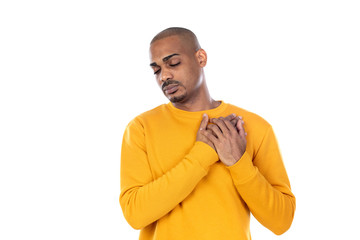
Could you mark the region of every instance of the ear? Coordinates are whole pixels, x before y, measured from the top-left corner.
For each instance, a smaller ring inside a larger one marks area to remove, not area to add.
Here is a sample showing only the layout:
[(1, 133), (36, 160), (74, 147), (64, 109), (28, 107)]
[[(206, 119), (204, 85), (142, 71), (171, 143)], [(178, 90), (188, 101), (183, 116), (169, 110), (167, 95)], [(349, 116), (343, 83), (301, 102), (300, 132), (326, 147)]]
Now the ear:
[(205, 67), (207, 62), (207, 55), (205, 51), (206, 50), (200, 49), (196, 52), (196, 55), (198, 62), (200, 66), (201, 67)]

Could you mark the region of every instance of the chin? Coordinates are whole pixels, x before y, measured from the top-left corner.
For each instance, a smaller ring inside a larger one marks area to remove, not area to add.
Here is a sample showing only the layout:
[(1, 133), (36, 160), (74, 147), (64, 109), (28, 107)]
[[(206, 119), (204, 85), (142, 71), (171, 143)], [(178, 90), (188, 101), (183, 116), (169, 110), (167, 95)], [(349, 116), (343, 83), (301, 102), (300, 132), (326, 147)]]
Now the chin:
[(173, 103), (176, 103), (184, 101), (185, 97), (186, 99), (186, 94), (178, 96), (173, 96), (168, 99)]

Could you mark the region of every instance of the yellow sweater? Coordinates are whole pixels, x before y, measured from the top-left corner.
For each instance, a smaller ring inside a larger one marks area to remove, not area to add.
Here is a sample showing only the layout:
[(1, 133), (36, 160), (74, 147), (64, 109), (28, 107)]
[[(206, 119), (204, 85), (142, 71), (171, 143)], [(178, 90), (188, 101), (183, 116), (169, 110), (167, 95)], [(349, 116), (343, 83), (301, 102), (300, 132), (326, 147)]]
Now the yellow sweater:
[[(244, 240), (251, 239), (249, 228), (250, 211), (259, 222), (276, 234), (283, 234), (291, 225), (295, 209), (295, 198), (291, 191), (288, 178), (271, 125), (258, 116), (235, 106), (222, 102), (217, 108), (198, 112), (188, 112), (175, 108), (171, 103), (165, 104), (142, 114), (131, 121), (124, 132), (121, 155), (121, 192), (119, 200), (125, 217), (129, 224), (136, 229), (141, 229), (139, 240), (223, 240)], [(208, 114), (210, 118), (225, 116), (234, 113), (243, 117), (245, 130), (247, 134), (247, 146), (246, 151), (240, 160), (232, 166), (227, 167), (219, 161), (217, 153), (209, 146), (202, 142), (196, 142), (196, 135), (204, 112)]]

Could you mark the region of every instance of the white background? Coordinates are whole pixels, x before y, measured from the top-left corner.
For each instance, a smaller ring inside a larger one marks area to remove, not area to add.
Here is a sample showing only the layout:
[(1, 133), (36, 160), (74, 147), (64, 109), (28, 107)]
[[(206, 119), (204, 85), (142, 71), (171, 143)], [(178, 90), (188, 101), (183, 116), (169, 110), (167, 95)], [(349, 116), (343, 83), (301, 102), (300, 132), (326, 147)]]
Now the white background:
[(9, 1), (0, 3), (0, 191), (0, 239), (137, 239), (138, 231), (132, 229), (123, 218), (118, 201), (120, 190), (119, 176), (121, 139), (126, 124), (137, 115), (167, 101), (157, 86), (149, 66), (148, 49), (151, 38), (166, 27), (181, 26), (194, 30), (208, 55), (208, 64), (205, 70), (210, 91), (213, 98), (234, 104), (259, 114), (272, 124), (278, 139), (293, 190), (297, 198), (297, 208), (292, 228), (282, 236), (276, 236), (252, 219), (252, 239), (359, 239), (358, 223), (359, 207), (359, 127), (360, 33), (359, 1), (321, 1), (317, 0), (289, 1), (133, 1)]

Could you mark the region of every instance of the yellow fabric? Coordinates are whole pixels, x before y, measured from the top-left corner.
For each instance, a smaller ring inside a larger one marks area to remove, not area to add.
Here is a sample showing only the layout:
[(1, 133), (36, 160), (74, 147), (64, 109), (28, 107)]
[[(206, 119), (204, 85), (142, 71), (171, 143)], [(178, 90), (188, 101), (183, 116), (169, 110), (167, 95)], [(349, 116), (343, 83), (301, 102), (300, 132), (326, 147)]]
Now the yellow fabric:
[[(154, 109), (140, 115), (130, 122), (125, 131), (123, 139), (121, 157), (121, 192), (119, 200), (125, 217), (129, 224), (136, 229), (141, 229), (139, 240), (177, 240), (192, 239), (199, 240), (224, 239), (228, 240), (251, 239), (249, 228), (250, 211), (258, 221), (276, 234), (283, 234), (290, 226), (295, 212), (295, 198), (291, 191), (288, 178), (271, 125), (258, 116), (235, 106), (222, 102), (218, 108), (197, 112), (187, 112), (176, 108), (170, 103), (161, 105)], [(238, 162), (232, 166), (227, 167), (219, 161), (217, 153), (209, 146), (202, 142), (196, 142), (196, 135), (204, 112), (208, 114), (210, 118), (225, 116), (234, 113), (243, 117), (245, 130), (247, 134), (247, 145), (246, 152)]]

